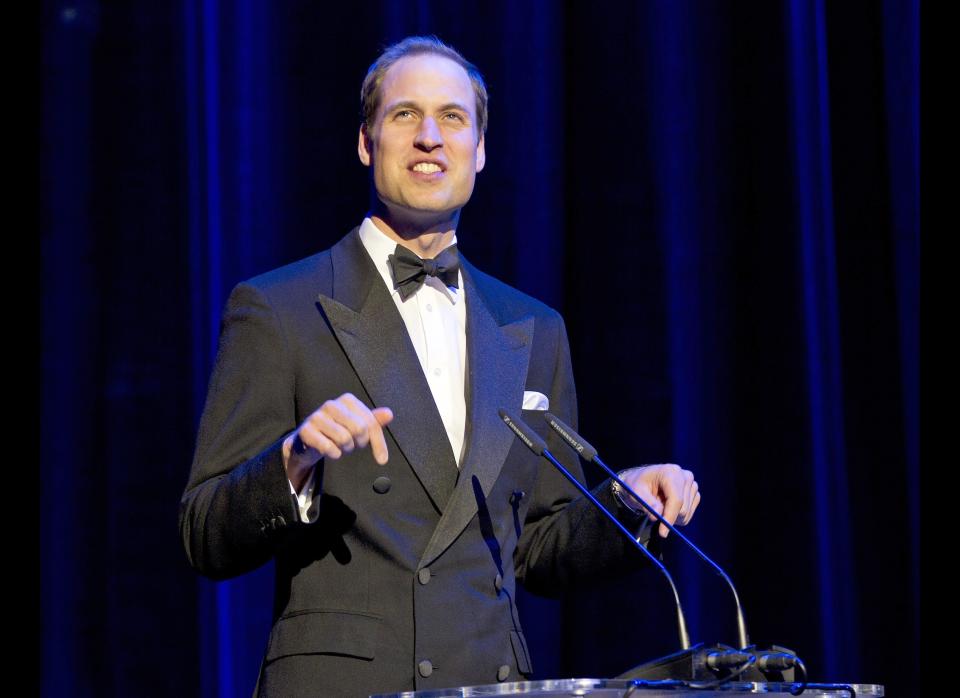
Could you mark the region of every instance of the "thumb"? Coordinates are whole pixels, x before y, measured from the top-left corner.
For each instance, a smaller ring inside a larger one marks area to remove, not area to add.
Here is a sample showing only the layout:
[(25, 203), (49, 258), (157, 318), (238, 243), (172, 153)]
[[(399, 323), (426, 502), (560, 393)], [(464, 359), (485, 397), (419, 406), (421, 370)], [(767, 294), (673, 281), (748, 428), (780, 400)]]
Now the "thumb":
[(394, 415), (391, 409), (387, 407), (379, 407), (372, 410), (372, 414), (381, 426), (384, 426), (390, 423), (393, 419)]
[[(633, 485), (633, 488), (637, 495), (651, 508), (659, 514), (663, 513), (663, 503), (655, 496), (646, 483), (641, 482)], [(635, 509), (647, 515), (651, 521), (655, 521), (656, 517), (646, 511), (640, 503), (635, 501), (631, 495), (627, 494), (627, 498), (631, 502)]]

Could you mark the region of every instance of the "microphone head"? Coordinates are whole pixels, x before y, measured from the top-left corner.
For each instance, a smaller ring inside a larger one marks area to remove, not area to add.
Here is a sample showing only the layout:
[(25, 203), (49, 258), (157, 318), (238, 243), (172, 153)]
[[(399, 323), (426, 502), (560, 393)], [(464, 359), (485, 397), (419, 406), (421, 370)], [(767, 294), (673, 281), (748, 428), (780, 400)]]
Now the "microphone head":
[(591, 461), (597, 456), (597, 450), (570, 427), (550, 412), (545, 412), (543, 416), (546, 422), (586, 461)]
[(499, 408), (498, 413), (503, 421), (527, 447), (531, 449), (537, 456), (542, 456), (547, 447), (545, 441), (524, 422), (520, 419), (503, 408)]

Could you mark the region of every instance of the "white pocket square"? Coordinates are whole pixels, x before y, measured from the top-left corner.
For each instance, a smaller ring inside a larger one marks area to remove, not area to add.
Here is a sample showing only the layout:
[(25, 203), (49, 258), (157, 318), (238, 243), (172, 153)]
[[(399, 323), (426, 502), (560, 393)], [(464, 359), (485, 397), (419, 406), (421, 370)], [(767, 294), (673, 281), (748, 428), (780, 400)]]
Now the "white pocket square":
[(522, 409), (527, 410), (537, 410), (544, 411), (549, 409), (549, 399), (543, 394), (536, 391), (524, 391)]

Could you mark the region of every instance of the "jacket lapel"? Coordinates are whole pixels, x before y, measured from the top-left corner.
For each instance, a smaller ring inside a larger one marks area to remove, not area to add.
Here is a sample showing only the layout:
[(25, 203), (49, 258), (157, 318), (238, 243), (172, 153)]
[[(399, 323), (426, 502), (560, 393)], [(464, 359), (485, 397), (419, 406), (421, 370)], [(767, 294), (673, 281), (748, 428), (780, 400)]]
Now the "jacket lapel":
[(438, 512), (443, 512), (454, 489), (458, 471), (454, 454), (428, 384), (401, 316), (373, 263), (363, 246), (356, 229), (331, 249), (333, 280), (331, 296), (320, 293), (318, 300), (337, 338), (372, 402), (371, 407), (386, 406), (393, 410), (394, 418), (387, 428), (414, 471)]
[(472, 266), (463, 261), (462, 267), (465, 289), (467, 324), (467, 446), (457, 486), (420, 561), (421, 566), (429, 565), (456, 539), (478, 511), (477, 497), (473, 482), (475, 477), (485, 498), (491, 491), (515, 438), (499, 418), (498, 409), (502, 407), (519, 411), (522, 403), (532, 344), (534, 318), (530, 315), (501, 325), (491, 309), (498, 307), (490, 291), (485, 295), (476, 283), (477, 276)]

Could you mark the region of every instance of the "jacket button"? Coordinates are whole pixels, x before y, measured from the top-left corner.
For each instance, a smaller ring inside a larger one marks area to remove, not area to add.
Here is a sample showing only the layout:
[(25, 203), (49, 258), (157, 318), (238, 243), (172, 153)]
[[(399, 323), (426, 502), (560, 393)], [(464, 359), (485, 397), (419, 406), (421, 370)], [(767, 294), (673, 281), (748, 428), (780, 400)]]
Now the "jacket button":
[(503, 682), (509, 677), (510, 673), (510, 665), (501, 665), (498, 669), (497, 673), (497, 677), (498, 681)]
[(418, 580), (421, 585), (425, 585), (428, 584), (431, 578), (431, 572), (429, 568), (423, 568), (418, 571)]
[(387, 493), (390, 489), (392, 484), (390, 478), (384, 476), (380, 476), (374, 480), (373, 485), (373, 489), (378, 493), (383, 494)]
[(495, 588), (498, 593), (502, 590), (503, 586), (503, 576), (498, 572), (495, 578), (494, 583)]
[(418, 663), (418, 671), (421, 676), (425, 678), (429, 677), (433, 671), (433, 667), (432, 663), (428, 660), (424, 660)]

